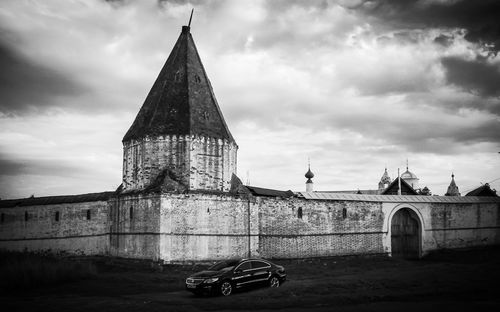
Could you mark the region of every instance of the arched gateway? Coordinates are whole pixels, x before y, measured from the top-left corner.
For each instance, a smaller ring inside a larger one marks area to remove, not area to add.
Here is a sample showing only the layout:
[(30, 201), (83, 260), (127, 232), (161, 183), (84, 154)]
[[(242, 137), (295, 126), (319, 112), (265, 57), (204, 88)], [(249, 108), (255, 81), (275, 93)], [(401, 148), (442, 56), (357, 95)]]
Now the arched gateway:
[(421, 228), (418, 216), (414, 211), (408, 208), (402, 208), (393, 215), (391, 223), (391, 253), (393, 257), (400, 257), (410, 259), (420, 258), (420, 238)]

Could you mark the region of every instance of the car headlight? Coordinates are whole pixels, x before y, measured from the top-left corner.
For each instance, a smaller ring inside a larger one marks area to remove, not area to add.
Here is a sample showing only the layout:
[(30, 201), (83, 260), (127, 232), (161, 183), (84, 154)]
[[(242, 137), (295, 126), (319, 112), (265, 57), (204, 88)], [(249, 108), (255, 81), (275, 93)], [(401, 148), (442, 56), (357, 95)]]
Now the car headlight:
[(214, 283), (218, 281), (220, 279), (217, 277), (213, 278), (211, 278), (204, 280), (204, 283)]

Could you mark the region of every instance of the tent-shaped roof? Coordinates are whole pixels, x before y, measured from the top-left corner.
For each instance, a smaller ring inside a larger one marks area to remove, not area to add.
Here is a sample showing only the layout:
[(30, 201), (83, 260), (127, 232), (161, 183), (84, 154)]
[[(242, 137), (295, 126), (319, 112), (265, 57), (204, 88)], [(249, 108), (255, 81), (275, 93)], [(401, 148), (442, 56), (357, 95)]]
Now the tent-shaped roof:
[(132, 125), (123, 138), (123, 142), (148, 136), (169, 135), (197, 135), (235, 142), (225, 122), (212, 89), (211, 85), (201, 61), (188, 26), (183, 26), (182, 31), (166, 62), (153, 85)]
[[(418, 195), (417, 191), (410, 186), (405, 180), (401, 178), (401, 195)], [(397, 178), (380, 194), (383, 195), (398, 195), (398, 178)]]

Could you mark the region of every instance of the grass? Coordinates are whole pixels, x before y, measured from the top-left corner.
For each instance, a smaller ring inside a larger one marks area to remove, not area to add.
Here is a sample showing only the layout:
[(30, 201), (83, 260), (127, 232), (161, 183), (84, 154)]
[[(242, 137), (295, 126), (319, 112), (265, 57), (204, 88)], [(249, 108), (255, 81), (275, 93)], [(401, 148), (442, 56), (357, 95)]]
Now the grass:
[(2, 251), (0, 254), (0, 290), (8, 292), (31, 289), (85, 279), (92, 277), (97, 275), (97, 270), (94, 264), (90, 261), (74, 260), (66, 259), (46, 254), (41, 254), (25, 252), (12, 252)]

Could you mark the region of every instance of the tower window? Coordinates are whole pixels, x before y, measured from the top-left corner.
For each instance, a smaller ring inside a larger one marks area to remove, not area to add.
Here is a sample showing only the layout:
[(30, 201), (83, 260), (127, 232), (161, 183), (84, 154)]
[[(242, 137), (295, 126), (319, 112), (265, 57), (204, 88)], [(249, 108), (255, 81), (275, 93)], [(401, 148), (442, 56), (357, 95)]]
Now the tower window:
[(199, 75), (195, 75), (194, 78), (194, 79), (196, 83), (200, 83), (201, 81), (201, 79)]
[(129, 215), (131, 221), (133, 218), (134, 213), (133, 210), (133, 206), (131, 206), (129, 210)]
[(303, 208), (299, 207), (297, 213), (297, 217), (300, 219), (302, 219), (303, 214), (302, 209)]
[(347, 210), (348, 209), (344, 208), (342, 210), (342, 218), (345, 219), (347, 218)]
[(181, 82), (182, 78), (182, 72), (178, 71), (175, 73), (174, 80), (176, 82)]
[(25, 213), (24, 217), (25, 221), (28, 221), (28, 213), (26, 210)]
[(60, 219), (60, 212), (58, 211), (56, 211), (55, 216), (55, 220), (57, 223)]
[(5, 219), (5, 214), (3, 213), (1, 213), (1, 221), (0, 219), (1, 223), (4, 223)]
[(89, 208), (86, 213), (86, 218), (87, 220), (91, 220), (91, 211)]

